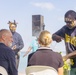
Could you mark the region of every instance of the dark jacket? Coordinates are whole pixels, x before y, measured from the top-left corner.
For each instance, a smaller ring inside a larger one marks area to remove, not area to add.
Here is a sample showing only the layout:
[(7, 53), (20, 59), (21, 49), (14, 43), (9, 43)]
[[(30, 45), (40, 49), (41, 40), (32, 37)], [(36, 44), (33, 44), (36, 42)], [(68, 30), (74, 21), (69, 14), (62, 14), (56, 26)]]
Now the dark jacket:
[(0, 66), (3, 66), (7, 71), (9, 75), (18, 75), (17, 69), (16, 68), (15, 55), (11, 48), (8, 47), (2, 43), (0, 43)]

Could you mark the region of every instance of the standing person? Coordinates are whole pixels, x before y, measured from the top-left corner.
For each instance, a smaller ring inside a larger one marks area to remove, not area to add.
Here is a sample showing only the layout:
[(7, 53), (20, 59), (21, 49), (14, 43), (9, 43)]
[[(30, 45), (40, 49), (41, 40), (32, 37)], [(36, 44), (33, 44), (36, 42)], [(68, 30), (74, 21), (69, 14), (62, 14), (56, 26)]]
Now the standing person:
[(28, 50), (26, 52), (23, 56), (24, 58), (32, 49), (32, 52), (35, 52), (38, 48), (38, 41), (36, 37), (34, 37), (34, 39), (31, 44), (28, 48)]
[(49, 32), (45, 30), (46, 31), (43, 31), (40, 33), (38, 41), (40, 46), (37, 50), (37, 51), (29, 55), (28, 60), (28, 66), (33, 66), (37, 65), (48, 66), (52, 67), (56, 69), (58, 73), (58, 75), (63, 75), (63, 60), (61, 54), (58, 53), (53, 51), (50, 47), (50, 45), (52, 41), (52, 35), (49, 33), (51, 32)]
[(13, 40), (12, 35), (10, 31), (6, 29), (2, 29), (1, 31), (0, 29), (0, 66), (4, 67), (8, 73), (8, 75), (18, 75), (17, 69), (16, 68), (15, 55), (11, 48), (10, 47), (12, 44)]
[(70, 75), (76, 75), (76, 12), (72, 10), (70, 10), (66, 12), (64, 17), (65, 19), (65, 21), (66, 25), (64, 26), (56, 32), (54, 33), (52, 37), (54, 41), (59, 42), (62, 40), (66, 41), (65, 42), (66, 52), (66, 56), (63, 57), (64, 60), (71, 59), (71, 57), (74, 63), (75, 64), (71, 65), (71, 68)]
[(11, 47), (14, 51), (15, 52), (16, 64), (18, 70), (20, 56), (19, 53), (19, 52), (24, 46), (24, 44), (22, 38), (20, 34), (16, 32), (17, 24), (14, 20), (14, 23), (13, 23), (9, 21), (8, 25), (9, 23), (9, 28), (13, 36), (13, 43)]

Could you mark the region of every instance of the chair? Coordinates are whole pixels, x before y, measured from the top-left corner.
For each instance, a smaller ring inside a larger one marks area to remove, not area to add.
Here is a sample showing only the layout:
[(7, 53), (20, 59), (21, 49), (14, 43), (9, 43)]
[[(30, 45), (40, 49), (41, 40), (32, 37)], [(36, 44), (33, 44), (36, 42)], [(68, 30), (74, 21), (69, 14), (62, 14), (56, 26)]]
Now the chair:
[(8, 74), (5, 68), (1, 66), (0, 67), (0, 75), (8, 75)]
[(26, 75), (58, 75), (57, 71), (52, 67), (46, 66), (28, 66), (30, 67), (26, 67)]

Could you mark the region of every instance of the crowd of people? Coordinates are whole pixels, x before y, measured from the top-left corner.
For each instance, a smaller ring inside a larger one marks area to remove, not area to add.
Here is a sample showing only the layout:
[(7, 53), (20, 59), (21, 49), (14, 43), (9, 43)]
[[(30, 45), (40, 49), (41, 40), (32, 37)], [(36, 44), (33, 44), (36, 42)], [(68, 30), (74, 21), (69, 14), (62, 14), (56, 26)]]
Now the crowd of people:
[[(70, 75), (76, 75), (76, 12), (72, 10), (68, 10), (65, 14), (64, 16), (64, 20), (66, 24), (67, 25), (65, 25), (60, 29), (54, 33), (52, 34), (47, 30), (45, 30), (41, 31), (39, 36), (35, 39), (29, 47), (28, 49), (25, 53), (23, 57), (25, 57), (27, 54), (28, 56), (27, 68), (29, 66), (37, 65), (48, 66), (52, 67), (57, 70), (58, 74), (59, 75), (64, 75), (64, 71), (63, 66), (64, 64), (63, 60), (72, 59), (74, 63), (75, 64), (71, 65)], [(18, 69), (19, 61), (20, 57), (19, 52), (24, 46), (24, 43), (22, 38), (20, 34), (16, 32), (17, 23), (14, 21), (15, 22), (10, 22), (9, 20), (9, 30), (7, 29), (1, 29), (0, 32), (0, 66), (3, 66), (6, 70), (9, 75), (18, 75)], [(65, 42), (66, 51), (66, 55), (62, 57), (61, 54), (58, 53), (53, 51), (50, 47), (50, 46), (52, 42), (52, 41), (61, 42), (63, 39)], [(32, 53), (28, 54), (31, 50), (32, 50)]]

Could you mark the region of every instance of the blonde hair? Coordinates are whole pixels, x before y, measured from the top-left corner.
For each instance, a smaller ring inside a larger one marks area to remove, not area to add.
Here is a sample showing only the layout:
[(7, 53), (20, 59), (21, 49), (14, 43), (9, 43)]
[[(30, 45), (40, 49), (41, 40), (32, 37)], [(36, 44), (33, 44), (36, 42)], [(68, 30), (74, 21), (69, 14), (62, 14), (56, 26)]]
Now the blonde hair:
[(39, 43), (42, 45), (46, 46), (50, 45), (50, 44), (52, 41), (52, 36), (49, 31), (45, 30), (41, 32), (39, 36)]

